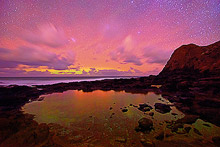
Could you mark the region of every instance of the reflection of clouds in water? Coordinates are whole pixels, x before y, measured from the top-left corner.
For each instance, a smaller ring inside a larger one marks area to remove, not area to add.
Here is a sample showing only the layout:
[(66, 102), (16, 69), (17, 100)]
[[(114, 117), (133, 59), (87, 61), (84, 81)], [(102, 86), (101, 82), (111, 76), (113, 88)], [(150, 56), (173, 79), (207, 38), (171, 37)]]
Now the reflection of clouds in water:
[[(168, 113), (162, 114), (158, 112), (153, 109), (144, 113), (133, 106), (138, 106), (142, 103), (146, 103), (154, 108), (154, 103), (161, 103), (173, 105), (168, 100), (164, 98), (160, 95), (150, 92), (147, 94), (133, 94), (124, 92), (107, 91), (103, 91), (99, 90), (91, 92), (87, 92), (72, 90), (70, 90), (63, 93), (55, 93), (47, 95), (44, 95), (44, 100), (40, 102), (34, 102), (26, 104), (23, 108), (24, 112), (36, 115), (35, 120), (41, 123), (57, 123), (65, 127), (69, 127), (73, 130), (77, 130), (81, 133), (87, 135), (91, 133), (96, 137), (97, 133), (106, 134), (105, 138), (109, 139), (119, 134), (122, 136), (128, 136), (134, 140), (137, 139), (139, 142), (140, 140), (139, 136), (135, 130), (139, 120), (144, 117), (151, 119), (153, 122), (154, 129), (145, 136), (151, 139), (155, 139), (154, 136), (162, 130), (169, 130), (168, 125), (174, 125), (172, 122), (185, 116), (183, 113), (177, 110), (176, 106), (171, 106), (172, 110)], [(204, 121), (198, 119), (195, 124), (189, 125), (184, 124), (184, 127), (190, 126), (190, 127), (198, 129), (202, 133), (204, 137), (209, 138), (212, 134), (212, 133), (216, 134), (220, 132), (219, 128), (207, 122), (211, 127), (204, 126)], [(191, 130), (188, 135), (183, 138), (182, 134), (174, 133), (173, 139), (177, 139), (181, 138), (186, 140), (198, 139), (202, 137), (197, 135)], [(128, 111), (123, 113), (121, 108), (124, 108), (126, 107)], [(153, 116), (148, 115), (150, 112), (154, 112)], [(177, 113), (174, 115), (170, 114), (172, 113)], [(190, 136), (194, 136), (193, 138)]]
[[(161, 103), (172, 104), (169, 101), (161, 97), (161, 95), (157, 95), (150, 91), (147, 95), (141, 94), (134, 94), (121, 92), (108, 91), (106, 92), (99, 90), (87, 93), (80, 91), (68, 91), (61, 94), (55, 94), (46, 95), (43, 103), (34, 103), (25, 105), (27, 111), (32, 111), (30, 112), (36, 114), (36, 119), (42, 115), (46, 115), (42, 112), (38, 112), (38, 110), (32, 109), (32, 106), (35, 105), (35, 108), (40, 107), (46, 111), (50, 111), (51, 115), (57, 116), (59, 118), (57, 123), (61, 123), (63, 122), (67, 123), (70, 119), (76, 118), (80, 120), (91, 115), (96, 117), (100, 119), (104, 119), (106, 117), (110, 117), (109, 107), (113, 108), (112, 112), (116, 113), (117, 117), (128, 118), (138, 121), (141, 117), (146, 117), (146, 114), (145, 114), (136, 108), (129, 105), (132, 104), (138, 106), (142, 103), (147, 103), (153, 107), (155, 103)], [(154, 110), (150, 110), (155, 113), (154, 119), (158, 121), (171, 120), (175, 120), (179, 118), (183, 117), (183, 114), (174, 107), (171, 107), (172, 109), (170, 113), (162, 114)], [(124, 108), (124, 107), (128, 108), (128, 112), (122, 113), (120, 108)], [(170, 115), (176, 112), (177, 116)], [(44, 122), (45, 120), (41, 120)], [(46, 122), (49, 123), (51, 122)]]

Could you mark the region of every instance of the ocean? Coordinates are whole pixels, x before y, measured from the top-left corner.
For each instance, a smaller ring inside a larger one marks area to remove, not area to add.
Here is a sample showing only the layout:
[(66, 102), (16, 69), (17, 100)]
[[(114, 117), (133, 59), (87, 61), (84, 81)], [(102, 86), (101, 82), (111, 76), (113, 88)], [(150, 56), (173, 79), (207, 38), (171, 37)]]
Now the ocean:
[(17, 85), (25, 85), (29, 86), (34, 85), (46, 85), (60, 83), (78, 82), (83, 81), (92, 81), (108, 79), (117, 79), (121, 78), (125, 79), (134, 77), (136, 76), (98, 76), (94, 77), (0, 77), (0, 86)]

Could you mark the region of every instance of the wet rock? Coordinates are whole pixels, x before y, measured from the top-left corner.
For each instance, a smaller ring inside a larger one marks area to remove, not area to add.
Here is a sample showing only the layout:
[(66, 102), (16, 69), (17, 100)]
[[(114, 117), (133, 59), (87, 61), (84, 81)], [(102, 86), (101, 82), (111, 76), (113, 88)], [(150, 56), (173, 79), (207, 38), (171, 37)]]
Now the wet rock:
[(185, 127), (184, 129), (188, 134), (189, 132), (189, 131), (193, 128), (189, 127)]
[(123, 112), (127, 112), (129, 110), (127, 108), (123, 108), (122, 111)]
[(43, 101), (45, 97), (39, 97), (38, 101)]
[(207, 99), (205, 100), (201, 100), (203, 101), (198, 102), (199, 105), (203, 107), (217, 108), (219, 108), (220, 106), (220, 102), (218, 101)]
[(189, 124), (195, 123), (195, 121), (200, 117), (196, 115), (186, 115), (186, 116), (176, 121), (176, 123)]
[(175, 115), (179, 115), (175, 113), (170, 113), (175, 116)]
[(171, 111), (171, 109), (169, 105), (164, 104), (160, 103), (157, 103), (154, 105), (156, 110), (157, 111), (164, 114), (165, 113), (167, 113)]
[(213, 143), (217, 146), (220, 146), (220, 136), (216, 136), (212, 138)]
[(150, 131), (153, 127), (153, 121), (147, 118), (143, 118), (138, 121), (139, 126), (138, 127), (137, 126), (135, 130), (138, 131), (143, 131), (141, 132)]
[(183, 124), (174, 124), (173, 127), (171, 127), (172, 132), (177, 132), (179, 128), (183, 128)]
[(152, 141), (144, 139), (141, 139), (140, 142), (141, 142), (143, 146), (148, 147), (154, 147), (154, 143)]
[(158, 133), (155, 137), (157, 140), (163, 140), (164, 138), (164, 132), (162, 131)]
[(150, 112), (149, 115), (152, 116), (154, 115), (154, 112)]
[(145, 103), (143, 104), (139, 104), (139, 109), (138, 107), (139, 110), (144, 112), (149, 111), (154, 108), (151, 107), (151, 106)]
[(212, 127), (208, 124), (202, 124), (207, 127)]
[(198, 129), (194, 128), (193, 131), (197, 134), (201, 136), (202, 136), (202, 135)]
[(121, 143), (126, 143), (127, 139), (122, 137), (118, 137), (114, 140)]
[(49, 132), (49, 128), (47, 124), (43, 123), (39, 125), (35, 131), (36, 137), (36, 142), (42, 142), (48, 138)]

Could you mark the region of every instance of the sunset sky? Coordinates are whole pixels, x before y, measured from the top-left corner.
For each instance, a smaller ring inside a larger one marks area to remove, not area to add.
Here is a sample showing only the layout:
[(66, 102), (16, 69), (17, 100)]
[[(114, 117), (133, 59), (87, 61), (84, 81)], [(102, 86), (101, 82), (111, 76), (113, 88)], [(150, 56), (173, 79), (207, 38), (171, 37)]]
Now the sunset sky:
[(160, 72), (175, 49), (184, 44), (193, 43), (199, 45), (207, 45), (220, 40), (220, 0), (0, 0), (0, 76), (100, 76), (108, 76), (129, 75), (138, 76), (156, 74)]

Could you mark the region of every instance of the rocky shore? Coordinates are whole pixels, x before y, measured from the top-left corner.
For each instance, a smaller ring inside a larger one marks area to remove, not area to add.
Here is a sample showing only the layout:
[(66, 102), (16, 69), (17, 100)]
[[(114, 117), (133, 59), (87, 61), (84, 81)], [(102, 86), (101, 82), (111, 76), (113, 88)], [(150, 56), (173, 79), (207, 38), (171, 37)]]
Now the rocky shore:
[[(3, 142), (3, 146), (17, 140), (15, 138), (24, 134), (29, 134), (27, 140), (18, 140), (18, 146), (24, 144), (30, 146), (34, 145), (57, 146), (48, 139), (54, 135), (50, 134), (48, 125), (44, 124), (37, 124), (37, 122), (33, 121), (33, 116), (21, 113), (20, 111), (21, 106), (30, 101), (39, 100), (39, 97), (44, 94), (48, 94), (56, 92), (63, 92), (69, 90), (81, 90), (85, 92), (91, 92), (95, 90), (100, 90), (107, 91), (111, 90), (118, 91), (123, 91), (131, 93), (143, 93), (154, 92), (160, 94), (171, 102), (181, 111), (188, 115), (193, 116), (179, 120), (174, 124), (171, 125), (171, 129), (175, 131), (177, 128), (182, 128), (183, 124), (196, 122), (194, 120), (199, 118), (216, 125), (220, 127), (220, 41), (209, 46), (201, 47), (193, 44), (182, 46), (175, 51), (166, 65), (159, 75), (128, 79), (111, 79), (99, 81), (81, 82), (62, 83), (50, 85), (22, 86), (12, 85), (5, 87), (0, 87), (0, 143)], [(139, 120), (139, 130), (148, 129), (152, 129), (152, 122), (145, 119)], [(170, 111), (169, 107), (165, 105), (157, 104), (158, 111), (165, 113)], [(213, 143), (219, 145), (219, 138), (214, 136)], [(184, 128), (186, 132), (190, 128)], [(141, 111), (145, 109), (142, 105)], [(194, 130), (198, 134), (200, 132)], [(147, 143), (143, 139), (142, 142)]]

